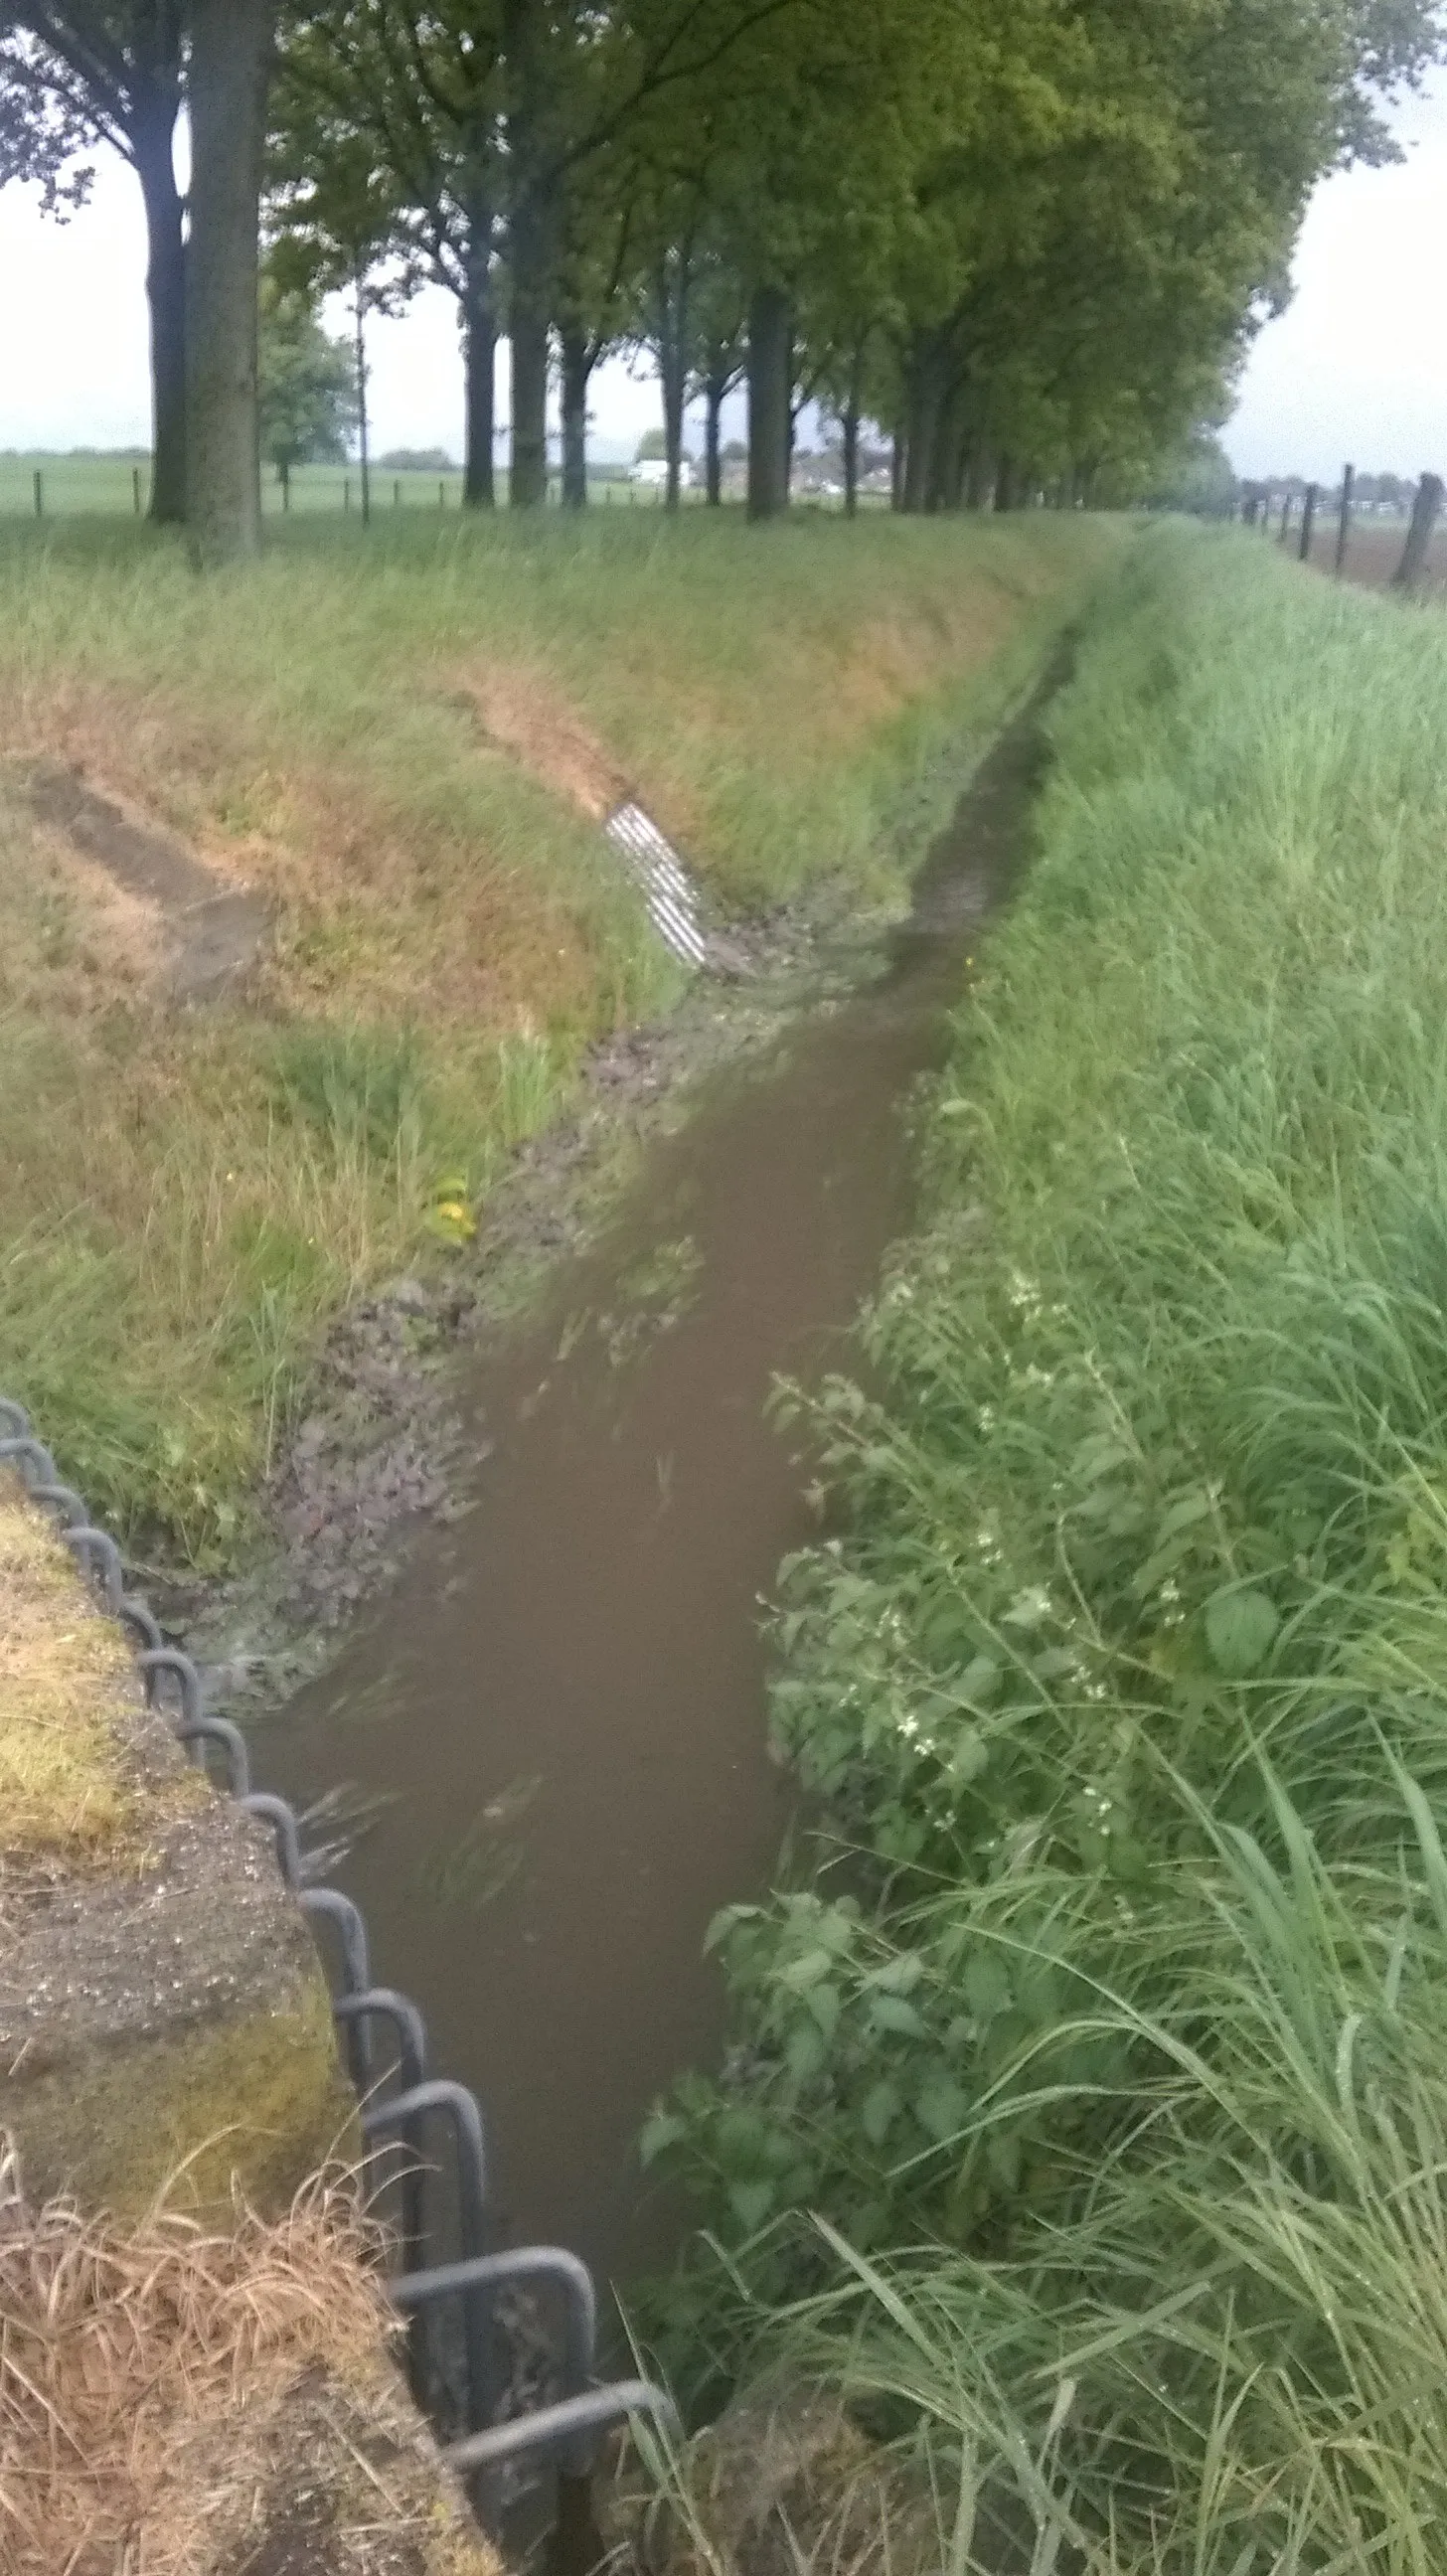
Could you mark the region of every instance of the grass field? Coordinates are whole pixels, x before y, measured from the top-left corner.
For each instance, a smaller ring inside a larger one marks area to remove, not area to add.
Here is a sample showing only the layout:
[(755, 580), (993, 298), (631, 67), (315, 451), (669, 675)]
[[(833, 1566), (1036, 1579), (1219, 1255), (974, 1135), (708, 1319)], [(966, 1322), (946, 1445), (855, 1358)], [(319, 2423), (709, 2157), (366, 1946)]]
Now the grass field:
[(367, 1280), (434, 1254), (517, 1142), (560, 1113), (589, 1039), (666, 1006), (679, 984), (596, 827), (608, 798), (635, 788), (688, 855), (724, 917), (838, 876), (863, 901), (889, 893), (940, 802), (950, 749), (1018, 686), (1117, 539), (1111, 526), (1056, 519), (950, 529), (810, 520), (769, 535), (697, 512), (675, 525), (644, 511), (485, 526), (417, 511), (360, 526), (303, 514), (276, 529), (258, 569), (200, 585), (178, 546), (124, 520), (0, 528), (0, 756), (58, 755), (133, 814), (167, 825), (224, 878), (245, 878), (271, 905), (275, 926), (259, 986), (244, 1005), (168, 1016), (147, 981), (153, 928), (0, 789), (0, 1144), (6, 1225), (0, 1280), (0, 1380), (33, 1406), (75, 1480), (117, 1521), (157, 1520), (200, 1557), (234, 1544), (252, 1487), (284, 1430), (323, 1319)]
[[(40, 514), (47, 519), (142, 517), (149, 504), (150, 467), (146, 457), (0, 453), (0, 518), (36, 516), (35, 477), (40, 474)], [(275, 473), (268, 469), (262, 483), (263, 513), (268, 517), (353, 512), (360, 520), (362, 483), (358, 464), (344, 466), (310, 465), (294, 468), (285, 497)], [(376, 463), (371, 470), (371, 507), (380, 516), (394, 511), (457, 512), (462, 502), (462, 472), (395, 471)], [(632, 509), (662, 508), (663, 495), (657, 488), (630, 484), (624, 466), (591, 469), (590, 498), (597, 507)], [(497, 502), (505, 507), (509, 482), (505, 468), (497, 474)], [(702, 488), (690, 486), (683, 495), (687, 507), (702, 506)], [(560, 495), (560, 475), (552, 472), (549, 499), (556, 503)], [(876, 506), (875, 496), (865, 495), (860, 505), (867, 516)]]
[[(1345, 578), (1353, 585), (1371, 589), (1389, 588), (1401, 558), (1407, 531), (1407, 520), (1361, 516), (1351, 521), (1343, 570)], [(1422, 587), (1424, 596), (1440, 597), (1447, 586), (1447, 526), (1439, 522), (1429, 545)], [(1309, 560), (1316, 570), (1328, 573), (1334, 572), (1337, 532), (1336, 514), (1327, 509), (1315, 523)], [(1291, 562), (1299, 559), (1300, 528), (1299, 523), (1289, 530), (1285, 547), (1280, 545), (1274, 519), (1271, 535), (1254, 540), (1264, 546), (1273, 546)]]
[(1447, 2024), (1447, 891), (1447, 626), (1436, 615), (1323, 584), (1243, 535), (1170, 529), (1149, 536), (1097, 612), (1058, 714), (1035, 872), (987, 954), (928, 1128), (936, 1218), (887, 1277), (863, 1332), (877, 1398), (837, 1381), (808, 1411), (834, 1535), (784, 1570), (774, 1722), (780, 1745), (840, 1821), (841, 1861), (715, 1928), (737, 2001), (743, 2086), (688, 2081), (648, 2134), (699, 2186), (730, 2263), (701, 2260), (672, 2311), (696, 2366), (815, 2372), (899, 2440), (903, 2492), (918, 2501), (926, 2457), (943, 2523), (938, 2565), (1150, 2576), (1428, 2576), (1447, 2510)]

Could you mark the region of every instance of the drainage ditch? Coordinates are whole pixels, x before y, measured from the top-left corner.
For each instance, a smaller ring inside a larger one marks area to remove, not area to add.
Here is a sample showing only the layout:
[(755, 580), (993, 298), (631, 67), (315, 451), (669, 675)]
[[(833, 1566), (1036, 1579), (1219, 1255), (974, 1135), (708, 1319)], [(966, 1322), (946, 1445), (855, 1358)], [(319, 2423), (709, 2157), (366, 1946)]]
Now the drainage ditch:
[(767, 1887), (790, 1822), (791, 1788), (767, 1758), (761, 1609), (781, 1557), (814, 1533), (801, 1470), (765, 1414), (771, 1379), (846, 1364), (849, 1322), (913, 1209), (906, 1107), (915, 1081), (940, 1063), (978, 930), (1012, 883), (1042, 758), (1039, 712), (1058, 667), (985, 759), (924, 871), (889, 967), (873, 984), (805, 1022), (767, 1065), (719, 1080), (682, 1132), (659, 1142), (607, 1237), (554, 1280), (545, 1311), (525, 1336), (462, 1383), (458, 1398), (493, 1442), (454, 1520), (422, 1537), (399, 1584), (355, 1629), (342, 1658), (267, 1730), (266, 1765), (297, 1809), (345, 1795), (366, 1823), (337, 1874), (368, 1920), (389, 1976), (423, 2004), (437, 2057), (485, 2099), (494, 2135), (491, 2206), (503, 2238), (564, 2241), (615, 2283), (669, 2260), (683, 2216), (642, 2185), (633, 2145), (650, 2100), (685, 2065), (718, 2057), (723, 1999), (700, 1945), (715, 1908)]

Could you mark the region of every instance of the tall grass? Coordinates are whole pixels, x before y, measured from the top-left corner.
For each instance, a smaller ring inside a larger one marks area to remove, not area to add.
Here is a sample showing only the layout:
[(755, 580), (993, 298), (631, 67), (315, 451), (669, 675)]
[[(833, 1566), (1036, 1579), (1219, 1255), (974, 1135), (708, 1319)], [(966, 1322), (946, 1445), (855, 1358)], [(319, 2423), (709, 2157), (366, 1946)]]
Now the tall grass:
[(674, 2304), (695, 2349), (732, 2372), (785, 2354), (872, 2406), (880, 2429), (928, 2446), (955, 2481), (954, 2562), (1198, 2576), (1424, 2570), (1442, 2564), (1447, 2250), (1447, 1868), (1438, 1831), (1447, 1808), (1447, 910), (1440, 856), (1447, 813), (1447, 626), (1326, 587), (1230, 538), (1169, 530), (1138, 552), (1094, 623), (1058, 717), (1035, 874), (989, 957), (930, 1121), (936, 1222), (900, 1256), (864, 1326), (882, 1397), (839, 1380), (808, 1411), (833, 1499), (836, 1533), (785, 1571), (775, 1716), (780, 1743), (842, 1819), (841, 1856), (770, 1908), (739, 1908), (716, 1927), (755, 2071), (744, 2089), (688, 2081), (649, 2135), (705, 2191), (727, 2266), (697, 2264)]
[[(141, 526), (0, 529), (0, 753), (59, 755), (269, 899), (275, 928), (252, 1000), (168, 1021), (128, 955), (154, 932), (107, 914), (99, 887), (33, 834), (0, 769), (0, 1381), (32, 1405), (74, 1480), (117, 1522), (157, 1524), (203, 1561), (235, 1547), (253, 1490), (296, 1406), (325, 1319), (366, 1282), (431, 1256), (439, 1208), (479, 1202), (513, 1147), (560, 1114), (590, 1039), (667, 1007), (681, 984), (595, 825), (569, 798), (568, 745), (579, 728), (678, 834), (721, 910), (771, 900), (833, 870), (860, 896), (889, 889), (918, 852), (943, 747), (999, 709), (1113, 541), (1107, 525), (1046, 521), (949, 531), (801, 524), (767, 545), (735, 515), (487, 525), (402, 513), (374, 524), (288, 523), (249, 574), (198, 585), (174, 546)], [(483, 732), (473, 683), (503, 673), (515, 703), (515, 738), (504, 746)]]

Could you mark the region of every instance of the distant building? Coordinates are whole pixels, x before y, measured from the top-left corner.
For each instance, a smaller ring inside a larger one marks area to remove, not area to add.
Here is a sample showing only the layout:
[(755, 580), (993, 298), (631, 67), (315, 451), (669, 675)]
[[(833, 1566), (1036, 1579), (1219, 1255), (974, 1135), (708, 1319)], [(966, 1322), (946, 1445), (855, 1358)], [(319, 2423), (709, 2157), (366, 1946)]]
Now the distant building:
[[(646, 458), (635, 463), (629, 471), (629, 482), (648, 488), (660, 489), (666, 486), (668, 475), (667, 461), (661, 458)], [(693, 475), (689, 460), (683, 459), (680, 469), (680, 482), (682, 489), (691, 487)]]

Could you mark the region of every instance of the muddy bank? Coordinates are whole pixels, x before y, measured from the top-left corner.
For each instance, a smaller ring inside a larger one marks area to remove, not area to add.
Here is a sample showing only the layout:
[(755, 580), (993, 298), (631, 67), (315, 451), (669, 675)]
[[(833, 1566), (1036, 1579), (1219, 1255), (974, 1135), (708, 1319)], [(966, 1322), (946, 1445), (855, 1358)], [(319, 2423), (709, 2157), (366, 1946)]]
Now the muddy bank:
[[(782, 1557), (815, 1529), (801, 1471), (765, 1415), (776, 1372), (816, 1374), (844, 1355), (852, 1317), (914, 1205), (907, 1114), (913, 1082), (939, 1060), (979, 929), (1014, 868), (1039, 755), (1034, 724), (1024, 719), (991, 752), (920, 882), (918, 903), (883, 973), (778, 1022), (695, 1094), (687, 1122), (663, 1113), (643, 1143), (633, 1185), (576, 1257), (555, 1267), (532, 1323), (433, 1380), (450, 1406), (448, 1493), (391, 1585), (378, 1584), (335, 1660), (257, 1740), (261, 1768), (353, 1848), (339, 1866), (397, 1980), (423, 2004), (436, 2053), (480, 2092), (493, 2122), (493, 2210), (504, 2233), (566, 2240), (615, 2278), (667, 2255), (679, 2217), (641, 2195), (633, 2144), (648, 2101), (682, 2066), (717, 2054), (722, 2000), (701, 1940), (715, 1908), (769, 1882), (790, 1818), (791, 1790), (766, 1755), (760, 1606)], [(394, 1291), (388, 1334), (432, 1328)], [(435, 1352), (408, 1361), (422, 1383)]]

